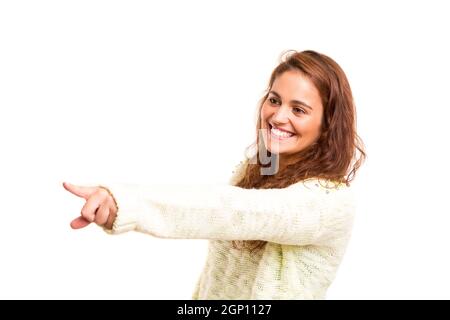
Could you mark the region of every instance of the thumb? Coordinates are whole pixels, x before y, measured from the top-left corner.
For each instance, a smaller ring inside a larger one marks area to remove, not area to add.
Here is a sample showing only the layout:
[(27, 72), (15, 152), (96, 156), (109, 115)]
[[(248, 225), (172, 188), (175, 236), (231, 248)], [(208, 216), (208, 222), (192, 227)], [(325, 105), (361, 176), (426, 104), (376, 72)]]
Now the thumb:
[(78, 229), (83, 228), (90, 224), (91, 222), (82, 217), (78, 217), (72, 221), (70, 225), (72, 228), (73, 229)]
[(86, 187), (74, 185), (66, 182), (63, 182), (63, 186), (66, 190), (79, 197), (86, 199), (88, 199), (91, 194), (94, 193), (97, 188), (98, 187)]

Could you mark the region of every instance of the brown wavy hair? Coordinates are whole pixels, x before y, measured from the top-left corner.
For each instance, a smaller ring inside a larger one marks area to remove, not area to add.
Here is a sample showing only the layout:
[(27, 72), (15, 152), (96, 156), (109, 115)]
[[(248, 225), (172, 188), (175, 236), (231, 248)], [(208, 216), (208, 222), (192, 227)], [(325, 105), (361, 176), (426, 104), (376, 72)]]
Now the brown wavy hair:
[[(323, 54), (310, 50), (299, 52), (291, 49), (281, 54), (279, 65), (273, 70), (266, 91), (258, 104), (256, 130), (256, 141), (249, 146), (246, 151), (256, 146), (256, 153), (249, 162), (241, 178), (235, 185), (244, 188), (284, 188), (294, 183), (311, 178), (320, 178), (330, 182), (344, 183), (349, 186), (366, 157), (364, 145), (356, 130), (356, 111), (350, 85), (342, 68), (331, 58)], [(261, 109), (269, 94), (275, 79), (287, 71), (299, 71), (311, 80), (319, 92), (324, 109), (319, 139), (293, 156), (294, 160), (274, 174), (262, 175), (260, 170), (268, 164), (262, 164), (258, 155), (262, 152), (267, 156), (277, 157), (278, 155), (271, 155), (270, 151), (265, 148), (264, 143), (259, 135), (261, 131)], [(236, 241), (232, 242), (234, 248), (248, 248), (252, 251), (263, 248), (267, 241), (257, 240)]]

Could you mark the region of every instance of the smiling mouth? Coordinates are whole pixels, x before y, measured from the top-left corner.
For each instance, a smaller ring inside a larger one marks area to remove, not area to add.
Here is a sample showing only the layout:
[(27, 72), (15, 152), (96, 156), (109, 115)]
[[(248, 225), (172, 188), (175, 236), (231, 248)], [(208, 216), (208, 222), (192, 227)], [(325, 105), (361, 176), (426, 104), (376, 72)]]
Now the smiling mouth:
[(277, 129), (276, 127), (274, 128), (269, 122), (268, 124), (271, 138), (272, 137), (278, 140), (285, 140), (295, 136), (295, 134)]

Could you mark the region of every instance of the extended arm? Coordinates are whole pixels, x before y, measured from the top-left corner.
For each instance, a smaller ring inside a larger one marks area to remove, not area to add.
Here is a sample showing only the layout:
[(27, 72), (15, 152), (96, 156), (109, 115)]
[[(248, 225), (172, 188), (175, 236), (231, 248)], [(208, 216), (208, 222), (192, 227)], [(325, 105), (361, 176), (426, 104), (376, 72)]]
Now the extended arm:
[(245, 189), (231, 185), (158, 185), (150, 186), (115, 184), (106, 185), (115, 197), (119, 208), (112, 232), (117, 233), (134, 230), (165, 238), (241, 240), (264, 240), (281, 244), (302, 245), (325, 243), (346, 236), (350, 230), (354, 212), (352, 196), (349, 187), (341, 186), (337, 189), (325, 189), (315, 180), (309, 180), (304, 184), (300, 182), (283, 189)]

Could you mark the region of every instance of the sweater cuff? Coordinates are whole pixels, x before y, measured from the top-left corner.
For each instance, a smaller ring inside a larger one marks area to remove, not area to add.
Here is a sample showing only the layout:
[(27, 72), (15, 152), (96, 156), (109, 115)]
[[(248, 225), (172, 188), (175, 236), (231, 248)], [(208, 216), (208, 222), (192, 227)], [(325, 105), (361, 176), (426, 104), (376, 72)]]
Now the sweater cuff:
[(110, 230), (103, 227), (104, 231), (109, 234), (118, 234), (130, 231), (136, 230), (138, 223), (138, 216), (140, 208), (140, 191), (139, 186), (135, 185), (121, 184), (108, 183), (100, 185), (108, 190), (116, 202), (118, 208), (117, 215), (113, 223), (112, 229)]

